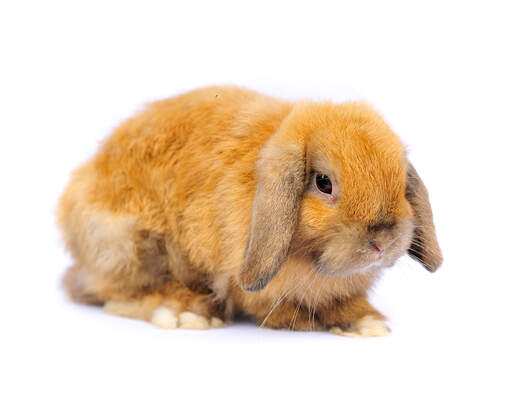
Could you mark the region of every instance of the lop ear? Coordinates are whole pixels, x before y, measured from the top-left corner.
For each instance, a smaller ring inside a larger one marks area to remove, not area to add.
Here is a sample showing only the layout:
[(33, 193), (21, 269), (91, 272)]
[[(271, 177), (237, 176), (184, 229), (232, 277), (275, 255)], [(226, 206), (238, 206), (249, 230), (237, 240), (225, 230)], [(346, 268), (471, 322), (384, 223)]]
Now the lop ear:
[(286, 259), (292, 238), (298, 221), (300, 205), (304, 190), (306, 167), (304, 140), (298, 140), (288, 136), (281, 129), (269, 139), (263, 149), (257, 164), (257, 187), (253, 204), (250, 228), (240, 275), (240, 284), (245, 291), (257, 291), (263, 289), (278, 271)]
[(406, 196), (412, 207), (416, 224), (412, 243), (408, 251), (409, 255), (414, 259), (420, 262), (428, 271), (433, 272), (441, 266), (443, 259), (441, 251), (436, 236), (431, 206), (429, 201), (428, 192), (424, 184), (415, 169), (410, 162), (407, 162), (407, 181)]

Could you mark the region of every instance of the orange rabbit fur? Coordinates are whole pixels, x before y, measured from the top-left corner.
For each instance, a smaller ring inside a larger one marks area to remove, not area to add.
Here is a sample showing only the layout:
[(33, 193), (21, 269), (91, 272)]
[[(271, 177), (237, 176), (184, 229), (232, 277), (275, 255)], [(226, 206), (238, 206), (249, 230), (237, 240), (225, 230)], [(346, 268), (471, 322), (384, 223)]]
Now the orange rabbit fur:
[[(329, 329), (334, 333), (352, 336), (374, 336), (388, 333), (384, 317), (367, 302), (367, 292), (383, 270), (407, 252), (433, 272), (443, 261), (436, 239), (427, 191), (411, 164), (406, 159), (402, 143), (371, 106), (361, 103), (286, 102), (237, 87), (208, 87), (152, 104), (144, 111), (120, 125), (102, 145), (97, 154), (74, 173), (60, 201), (58, 221), (67, 246), (75, 261), (64, 276), (64, 285), (73, 300), (104, 305), (106, 312), (148, 320), (160, 327), (206, 328), (219, 326), (241, 313), (268, 327), (307, 330)], [(328, 178), (332, 191), (318, 188)]]

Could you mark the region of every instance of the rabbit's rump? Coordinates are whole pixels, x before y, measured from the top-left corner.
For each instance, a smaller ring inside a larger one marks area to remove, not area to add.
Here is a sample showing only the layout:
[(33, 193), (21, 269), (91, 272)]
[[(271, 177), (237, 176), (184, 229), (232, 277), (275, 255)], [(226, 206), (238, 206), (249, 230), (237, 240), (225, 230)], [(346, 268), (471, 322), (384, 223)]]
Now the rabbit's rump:
[[(197, 287), (192, 290), (182, 283), (174, 279), (169, 268), (167, 244), (164, 235), (136, 227), (140, 224), (134, 217), (87, 211), (79, 212), (77, 207), (62, 224), (67, 235), (67, 242), (76, 260), (76, 264), (69, 268), (64, 279), (64, 285), (70, 295), (75, 301), (103, 305), (106, 312), (121, 316), (146, 320), (161, 328), (171, 329), (178, 327), (192, 329), (203, 329), (222, 326), (222, 305), (208, 288)], [(72, 224), (69, 229), (64, 228), (68, 224)]]

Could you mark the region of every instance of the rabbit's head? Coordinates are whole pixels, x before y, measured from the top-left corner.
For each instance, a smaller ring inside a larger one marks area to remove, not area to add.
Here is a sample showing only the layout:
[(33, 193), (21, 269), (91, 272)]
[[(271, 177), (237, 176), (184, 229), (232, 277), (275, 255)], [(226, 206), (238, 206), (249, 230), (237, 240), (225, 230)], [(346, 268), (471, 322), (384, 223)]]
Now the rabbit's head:
[(253, 204), (250, 228), (240, 278), (241, 287), (249, 291), (256, 291), (265, 287), (290, 255), (303, 257), (312, 262), (317, 273), (338, 276), (367, 272), (390, 266), (401, 256), (407, 252), (432, 272), (442, 263), (442, 256), (436, 239), (427, 190), (413, 167), (406, 158), (402, 143), (378, 114), (366, 104), (352, 103), (340, 105), (329, 103), (298, 103), (263, 147), (257, 165), (257, 188)]

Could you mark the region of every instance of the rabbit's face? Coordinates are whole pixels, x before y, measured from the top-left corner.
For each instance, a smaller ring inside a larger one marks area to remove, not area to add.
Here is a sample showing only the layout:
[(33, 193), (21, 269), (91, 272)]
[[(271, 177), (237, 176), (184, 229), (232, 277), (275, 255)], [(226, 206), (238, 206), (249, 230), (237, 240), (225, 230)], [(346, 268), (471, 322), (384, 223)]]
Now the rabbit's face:
[(319, 273), (342, 276), (390, 266), (410, 248), (414, 227), (411, 206), (406, 198), (406, 172), (403, 147), (400, 141), (383, 121), (379, 121), (362, 109), (352, 112), (342, 112), (343, 117), (329, 120), (322, 126), (313, 130), (307, 143), (309, 175), (303, 198), (297, 230), (291, 247), (293, 251), (310, 257)]
[(241, 274), (241, 286), (247, 290), (261, 290), (272, 278), (289, 255), (312, 262), (317, 273), (339, 276), (369, 272), (389, 266), (407, 252), (432, 272), (443, 262), (436, 238), (427, 191), (416, 172), (407, 160), (402, 143), (380, 116), (371, 108), (363, 104), (307, 104), (296, 107), (265, 146), (258, 162), (258, 185), (252, 210), (251, 226)]

